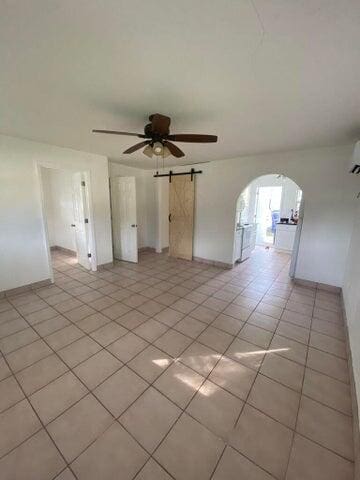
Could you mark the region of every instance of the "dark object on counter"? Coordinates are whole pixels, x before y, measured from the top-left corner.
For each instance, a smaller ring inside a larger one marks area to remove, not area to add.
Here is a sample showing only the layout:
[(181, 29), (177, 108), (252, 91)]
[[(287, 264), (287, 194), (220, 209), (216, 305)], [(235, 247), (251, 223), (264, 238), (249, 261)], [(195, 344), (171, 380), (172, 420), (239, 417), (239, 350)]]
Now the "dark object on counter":
[(291, 219), (290, 219), (292, 223), (297, 224), (298, 220), (298, 211), (293, 212), (295, 211), (292, 208), (291, 211)]
[(287, 217), (281, 217), (280, 219), (280, 223), (287, 223), (285, 224), (289, 223), (289, 218)]

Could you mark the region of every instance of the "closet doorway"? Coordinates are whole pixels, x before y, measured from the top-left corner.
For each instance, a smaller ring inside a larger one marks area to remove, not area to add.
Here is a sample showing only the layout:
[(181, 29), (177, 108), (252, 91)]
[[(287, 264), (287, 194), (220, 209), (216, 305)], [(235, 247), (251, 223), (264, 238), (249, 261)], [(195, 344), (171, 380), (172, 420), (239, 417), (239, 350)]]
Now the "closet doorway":
[(56, 168), (39, 165), (39, 177), (41, 190), (42, 210), (43, 221), (48, 258), (50, 277), (53, 278), (53, 270), (54, 258), (63, 255), (67, 263), (73, 265), (77, 264), (88, 270), (97, 270), (95, 240), (89, 173)]

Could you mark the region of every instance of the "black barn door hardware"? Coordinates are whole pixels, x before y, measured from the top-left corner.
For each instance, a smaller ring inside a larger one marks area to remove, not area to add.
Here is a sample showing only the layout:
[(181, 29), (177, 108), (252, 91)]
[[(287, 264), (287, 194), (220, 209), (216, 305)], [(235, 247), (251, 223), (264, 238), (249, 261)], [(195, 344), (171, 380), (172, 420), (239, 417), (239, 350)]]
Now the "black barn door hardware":
[(173, 176), (190, 175), (191, 175), (191, 181), (193, 181), (194, 175), (199, 174), (203, 173), (202, 172), (201, 170), (195, 171), (196, 170), (192, 168), (189, 172), (177, 172), (175, 173), (170, 170), (169, 173), (165, 174), (159, 174), (158, 171), (152, 176), (156, 178), (161, 177), (169, 177), (169, 183), (171, 183), (171, 179)]

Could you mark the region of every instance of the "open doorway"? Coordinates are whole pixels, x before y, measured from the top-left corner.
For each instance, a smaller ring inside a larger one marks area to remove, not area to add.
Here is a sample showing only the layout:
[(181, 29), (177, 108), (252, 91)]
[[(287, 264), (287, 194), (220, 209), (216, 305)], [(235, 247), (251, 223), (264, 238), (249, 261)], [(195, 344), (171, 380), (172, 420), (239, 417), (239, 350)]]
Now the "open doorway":
[(88, 270), (96, 270), (95, 244), (94, 240), (92, 215), (90, 197), (88, 172), (75, 172), (68, 170), (49, 168), (40, 166), (40, 175), (42, 191), (43, 213), (49, 260), (49, 270), (66, 265), (79, 265)]
[(258, 186), (256, 194), (256, 203), (254, 219), (257, 225), (256, 236), (256, 245), (274, 245), (276, 226), (280, 219), (280, 211), (283, 187), (281, 186)]
[(266, 250), (283, 255), (291, 267), (291, 273), (294, 275), (301, 231), (303, 210), (302, 199), (302, 190), (293, 180), (281, 174), (272, 174), (259, 177), (252, 181), (240, 194), (237, 201), (234, 240), (234, 252), (233, 257), (234, 263), (242, 262), (261, 250)]

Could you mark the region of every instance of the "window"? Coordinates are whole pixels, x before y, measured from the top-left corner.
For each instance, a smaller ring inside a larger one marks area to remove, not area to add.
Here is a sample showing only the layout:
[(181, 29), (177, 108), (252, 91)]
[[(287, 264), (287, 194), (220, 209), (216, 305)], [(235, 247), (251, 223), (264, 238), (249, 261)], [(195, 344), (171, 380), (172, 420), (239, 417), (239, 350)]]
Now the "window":
[(297, 192), (296, 202), (295, 211), (299, 213), (302, 197), (302, 190), (298, 189)]

